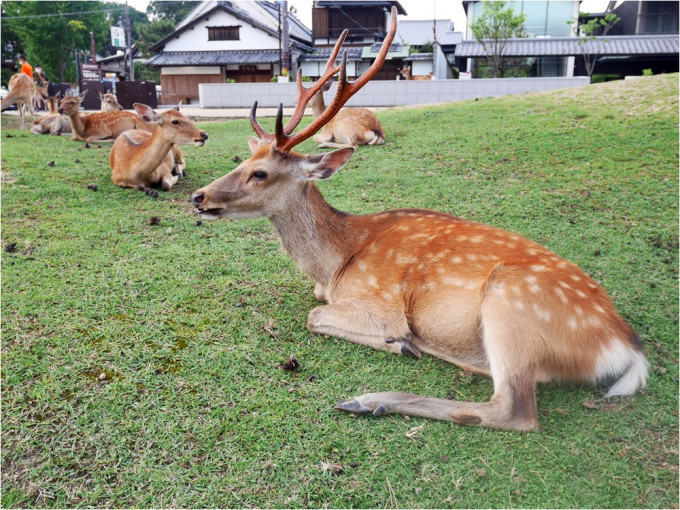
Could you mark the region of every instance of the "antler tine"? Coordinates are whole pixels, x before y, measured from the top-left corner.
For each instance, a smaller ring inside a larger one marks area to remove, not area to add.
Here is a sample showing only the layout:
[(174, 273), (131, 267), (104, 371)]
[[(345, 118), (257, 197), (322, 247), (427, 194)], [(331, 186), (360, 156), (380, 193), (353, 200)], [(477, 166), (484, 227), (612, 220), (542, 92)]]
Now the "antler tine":
[(298, 97), (294, 112), (284, 128), (284, 132), (288, 135), (292, 133), (302, 119), (306, 106), (309, 101), (323, 86), (334, 75), (338, 72), (340, 66), (335, 66), (335, 61), (349, 30), (345, 29), (340, 35), (326, 64), (324, 72), (317, 82), (308, 88), (305, 88), (302, 83), (302, 69), (298, 68), (297, 79), (297, 83)]
[(280, 103), (277, 112), (275, 127), (275, 134), (276, 146), (278, 147), (286, 142), (287, 137), (285, 134), (283, 126), (283, 105), (284, 104)]
[(250, 116), (250, 120), (252, 128), (261, 140), (267, 140), (269, 141), (274, 140), (274, 137), (263, 129), (256, 119), (256, 111), (259, 102), (255, 101), (251, 109)]
[[(347, 101), (376, 74), (383, 64), (396, 33), (397, 23), (397, 10), (394, 5), (391, 10), (391, 18), (390, 27), (373, 64), (358, 78), (351, 84), (347, 82), (346, 77), (347, 51), (343, 52), (342, 62), (339, 67), (333, 67), (334, 60), (339, 50), (339, 45), (344, 40), (346, 33), (343, 33), (327, 63), (324, 75), (309, 89), (303, 89), (307, 102), (311, 97), (310, 93), (314, 93), (335, 74), (340, 70), (340, 78), (335, 97), (331, 103), (322, 114), (306, 127), (293, 136), (287, 136), (284, 144), (277, 144), (277, 148), (284, 152), (289, 152), (294, 147), (312, 136), (331, 120)], [(288, 123), (284, 131), (290, 133), (294, 127), (288, 132)], [(297, 101), (306, 106), (306, 102), (302, 103), (301, 98)], [(296, 113), (300, 106), (296, 105)]]
[(395, 36), (397, 27), (397, 8), (392, 5), (390, 27), (386, 36), (373, 64), (358, 78), (350, 85), (350, 89), (354, 91), (349, 95), (352, 95), (361, 88), (379, 71), (383, 64), (392, 42)]

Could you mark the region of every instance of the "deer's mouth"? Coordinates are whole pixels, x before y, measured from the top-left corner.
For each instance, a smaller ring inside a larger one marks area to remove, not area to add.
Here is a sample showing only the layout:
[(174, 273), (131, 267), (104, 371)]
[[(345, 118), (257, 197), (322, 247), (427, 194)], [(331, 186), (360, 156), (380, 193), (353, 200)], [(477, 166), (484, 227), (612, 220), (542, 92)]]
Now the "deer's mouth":
[(194, 145), (199, 147), (204, 145), (205, 144), (205, 140), (201, 139), (195, 139), (194, 141)]
[(201, 218), (209, 221), (213, 221), (219, 219), (224, 209), (220, 208), (208, 209), (201, 209), (197, 208), (197, 212)]

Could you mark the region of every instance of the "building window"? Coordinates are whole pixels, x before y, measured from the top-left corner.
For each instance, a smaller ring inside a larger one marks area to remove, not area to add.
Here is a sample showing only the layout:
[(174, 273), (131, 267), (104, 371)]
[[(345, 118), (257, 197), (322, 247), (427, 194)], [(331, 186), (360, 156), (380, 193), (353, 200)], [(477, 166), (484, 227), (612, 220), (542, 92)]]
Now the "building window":
[(225, 40), (240, 40), (239, 32), (240, 26), (221, 26), (217, 27), (208, 27), (208, 41)]
[(642, 6), (640, 29), (640, 33), (645, 34), (677, 33), (679, 24), (678, 9), (678, 2), (653, 2), (644, 2)]

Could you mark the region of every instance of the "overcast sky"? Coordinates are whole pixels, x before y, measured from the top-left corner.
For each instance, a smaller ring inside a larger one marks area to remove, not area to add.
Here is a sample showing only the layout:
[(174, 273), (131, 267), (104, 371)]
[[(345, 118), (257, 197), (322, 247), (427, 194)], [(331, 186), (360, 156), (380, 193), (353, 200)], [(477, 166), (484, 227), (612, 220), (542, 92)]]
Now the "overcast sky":
[[(419, 20), (428, 19), (448, 19), (453, 21), (455, 31), (463, 32), (465, 28), (465, 14), (460, 0), (399, 0), (407, 13), (407, 17), (403, 16), (399, 19)], [(296, 9), (296, 15), (307, 27), (311, 29), (312, 0), (288, 0), (288, 5)], [(590, 12), (604, 12), (609, 0), (584, 0), (581, 5), (581, 11)], [(150, 0), (128, 0), (129, 5), (144, 13)]]

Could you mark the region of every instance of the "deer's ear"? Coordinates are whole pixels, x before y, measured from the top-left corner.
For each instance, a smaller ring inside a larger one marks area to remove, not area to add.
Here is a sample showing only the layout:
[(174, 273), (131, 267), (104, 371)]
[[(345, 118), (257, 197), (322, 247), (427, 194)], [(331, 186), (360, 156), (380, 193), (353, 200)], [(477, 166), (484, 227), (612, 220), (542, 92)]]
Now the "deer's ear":
[(340, 149), (324, 154), (311, 156), (307, 156), (303, 159), (302, 168), (307, 180), (321, 180), (329, 178), (333, 175), (350, 159), (354, 152), (354, 148), (350, 147)]
[(252, 136), (248, 138), (248, 142), (249, 148), (252, 154), (255, 154), (260, 144), (260, 140), (257, 138)]
[(158, 123), (159, 117), (154, 110), (150, 107), (146, 105), (140, 103), (136, 103), (132, 106), (138, 114), (145, 122), (154, 123)]

